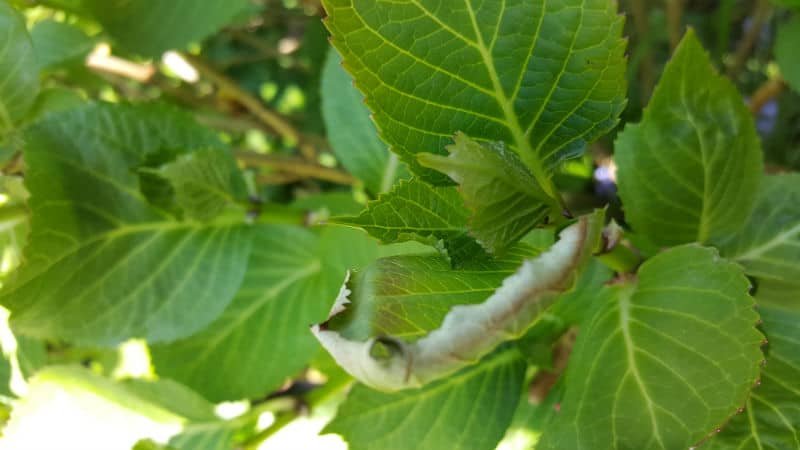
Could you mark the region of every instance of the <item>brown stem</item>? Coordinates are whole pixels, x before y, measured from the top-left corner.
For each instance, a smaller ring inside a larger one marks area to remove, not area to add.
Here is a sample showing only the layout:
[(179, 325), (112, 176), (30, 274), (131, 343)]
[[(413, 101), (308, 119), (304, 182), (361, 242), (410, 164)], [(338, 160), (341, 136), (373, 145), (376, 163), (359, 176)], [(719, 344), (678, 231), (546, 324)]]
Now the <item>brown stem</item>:
[(682, 21), (684, 2), (684, 0), (666, 0), (667, 19), (669, 32), (670, 46), (671, 50), (675, 50), (679, 43), (683, 33)]
[(753, 49), (764, 24), (767, 20), (771, 12), (771, 8), (769, 0), (757, 0), (754, 11), (751, 15), (752, 17), (752, 24), (740, 41), (733, 60), (728, 69), (727, 73), (730, 79), (734, 79), (745, 65)]
[(298, 177), (297, 179), (308, 178), (314, 178), (340, 184), (351, 185), (355, 183), (356, 179), (351, 175), (336, 169), (331, 168), (308, 162), (298, 158), (275, 155), (268, 155), (245, 151), (235, 151), (236, 158), (247, 165), (256, 166), (269, 167), (293, 176)]
[(325, 384), (313, 390), (302, 399), (304, 407), (299, 407), (287, 412), (278, 415), (274, 423), (254, 436), (250, 438), (239, 447), (239, 450), (255, 450), (259, 448), (263, 442), (287, 425), (299, 417), (304, 410), (310, 410), (328, 401), (335, 395), (345, 389), (352, 383), (353, 379), (348, 376), (340, 376), (330, 380)]
[(577, 329), (571, 328), (560, 338), (554, 347), (553, 352), (553, 368), (550, 370), (542, 370), (538, 372), (531, 383), (529, 390), (529, 401), (534, 404), (541, 404), (556, 383), (558, 379), (565, 370), (577, 336)]
[(752, 96), (750, 102), (750, 109), (753, 114), (760, 112), (764, 105), (781, 94), (786, 87), (786, 84), (784, 80), (780, 78), (776, 78), (768, 80), (757, 89)]
[(304, 136), (284, 117), (278, 113), (270, 110), (264, 106), (262, 102), (240, 87), (236, 82), (214, 68), (197, 56), (184, 53), (183, 57), (202, 75), (210, 80), (248, 110), (252, 114), (267, 125), (283, 138), (299, 145), (302, 153), (307, 155), (309, 145), (305, 143)]
[[(653, 87), (655, 84), (655, 68), (652, 56), (652, 52), (646, 51), (641, 57), (639, 71), (640, 87), (641, 103), (645, 104), (651, 95)], [(637, 37), (637, 40), (640, 44), (648, 39), (649, 29), (648, 8), (645, 0), (631, 0), (631, 13), (633, 17), (633, 22)]]

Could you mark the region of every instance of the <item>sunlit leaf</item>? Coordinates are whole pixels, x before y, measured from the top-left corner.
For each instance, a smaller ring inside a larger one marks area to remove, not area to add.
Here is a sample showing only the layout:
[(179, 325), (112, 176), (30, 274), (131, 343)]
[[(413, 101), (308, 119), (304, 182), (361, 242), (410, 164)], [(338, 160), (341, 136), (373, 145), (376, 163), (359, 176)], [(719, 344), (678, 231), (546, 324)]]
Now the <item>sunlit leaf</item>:
[[(10, 421), (4, 431), (0, 444), (5, 448), (18, 448), (23, 449), (76, 448), (96, 450), (129, 450), (139, 439), (150, 438), (164, 443), (180, 431), (189, 420), (174, 409), (183, 401), (192, 398), (195, 405), (202, 404), (202, 400), (176, 383), (162, 381), (153, 386), (160, 396), (140, 395), (137, 389), (101, 377), (86, 369), (75, 367), (52, 367), (39, 372), (31, 381), (26, 396), (15, 403)], [(215, 420), (212, 405), (205, 402), (205, 411), (195, 409), (193, 417), (200, 415), (210, 420)]]
[(549, 171), (563, 160), (581, 154), (586, 144), (613, 128), (625, 102), (625, 42), (621, 37), (623, 21), (616, 11), (616, 4), (605, 0), (571, 0), (554, 2), (524, 0), (410, 1), (381, 1), (323, 0), (328, 16), (326, 23), (333, 36), (333, 45), (343, 54), (344, 64), (365, 96), (383, 138), (414, 172), (429, 181), (447, 182), (442, 175), (420, 166), (414, 157), (417, 152), (443, 153), (453, 134), (460, 131), (479, 141), (502, 141), (518, 153), (548, 195), (555, 195)]
[(760, 361), (764, 358), (759, 348), (763, 337), (755, 328), (758, 319), (753, 301), (747, 293), (749, 284), (738, 265), (719, 258), (714, 250), (694, 245), (686, 245), (663, 252), (644, 263), (635, 278), (624, 284), (609, 287), (599, 294), (593, 316), (581, 329), (567, 369), (566, 392), (559, 413), (544, 434), (539, 450), (626, 448), (672, 450), (692, 447), (725, 423), (745, 401), (758, 376)]

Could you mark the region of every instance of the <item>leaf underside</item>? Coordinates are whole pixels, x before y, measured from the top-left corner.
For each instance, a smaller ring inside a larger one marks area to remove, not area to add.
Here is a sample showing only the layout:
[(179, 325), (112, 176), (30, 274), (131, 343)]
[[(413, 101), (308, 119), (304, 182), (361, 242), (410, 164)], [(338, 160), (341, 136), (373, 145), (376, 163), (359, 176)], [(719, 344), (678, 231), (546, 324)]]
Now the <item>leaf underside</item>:
[(751, 216), (740, 231), (721, 241), (719, 248), (723, 255), (742, 264), (747, 274), (756, 280), (756, 299), (758, 303), (783, 308), (790, 308), (800, 312), (800, 174), (764, 176), (757, 201)]
[(323, 431), (342, 435), (348, 443), (350, 450), (390, 449), (397, 450), (413, 449), (418, 450), (493, 450), (510, 424), (515, 407), (520, 397), (526, 367), (520, 355), (512, 350), (505, 350), (489, 356), (480, 364), (420, 389), (391, 393), (376, 392), (360, 384), (354, 387), (330, 424)]
[(152, 362), (160, 375), (180, 381), (212, 400), (219, 401), (261, 397), (276, 389), (307, 366), (319, 349), (319, 345), (308, 330), (308, 325), (324, 319), (339, 288), (345, 270), (362, 267), (378, 256), (379, 249), (376, 243), (359, 231), (341, 227), (326, 227), (319, 235), (301, 227), (282, 225), (263, 225), (254, 230), (253, 248), (244, 280), (234, 299), (221, 316), (199, 333), (169, 344), (151, 346)]
[(149, 153), (172, 149), (222, 148), (216, 136), (174, 110), (154, 105), (136, 106), (95, 104), (50, 115), (26, 132), (25, 160), (28, 167), (25, 183), (30, 193), (31, 233), (25, 252), (25, 264), (2, 293), (2, 301), (12, 312), (11, 325), (20, 333), (43, 338), (53, 338), (97, 345), (112, 345), (130, 337), (143, 337), (153, 342), (174, 340), (201, 329), (221, 312), (233, 296), (244, 275), (251, 242), (249, 226), (232, 223), (201, 223), (179, 220), (150, 203), (140, 191), (136, 168), (145, 162)]
[(361, 228), (385, 244), (409, 241), (413, 240), (436, 247), (446, 255), (454, 266), (473, 260), (487, 259), (487, 254), (474, 238), (468, 234), (467, 225), (470, 211), (465, 208), (463, 200), (455, 187), (434, 187), (416, 178), (407, 181), (402, 179), (390, 192), (383, 194), (376, 200), (367, 203), (367, 208), (360, 215), (353, 217), (336, 217), (333, 222)]
[[(501, 287), (480, 304), (454, 306), (446, 315), (441, 326), (411, 344), (392, 337), (380, 337), (362, 341), (350, 340), (323, 325), (315, 325), (312, 330), (322, 344), (343, 368), (361, 382), (378, 389), (389, 391), (417, 387), (450, 374), (477, 361), (504, 341), (521, 336), (560, 293), (571, 288), (574, 284), (578, 270), (597, 247), (602, 226), (603, 213), (598, 213), (581, 217), (578, 222), (562, 231), (560, 240), (540, 256), (525, 261), (515, 274), (505, 279)], [(347, 308), (349, 291), (344, 285), (330, 315), (335, 316)]]

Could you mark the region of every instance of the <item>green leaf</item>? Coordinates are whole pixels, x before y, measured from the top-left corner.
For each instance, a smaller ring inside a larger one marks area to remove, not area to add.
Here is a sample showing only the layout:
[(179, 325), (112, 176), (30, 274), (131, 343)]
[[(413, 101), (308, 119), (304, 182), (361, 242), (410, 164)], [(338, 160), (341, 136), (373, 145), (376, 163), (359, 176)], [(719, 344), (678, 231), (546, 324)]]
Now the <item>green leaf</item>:
[(740, 231), (721, 241), (720, 250), (723, 255), (738, 262), (744, 266), (746, 273), (756, 279), (756, 299), (758, 303), (779, 307), (790, 308), (800, 311), (800, 174), (764, 176), (755, 208), (751, 216)]
[[(774, 54), (782, 75), (787, 82), (795, 91), (800, 92), (800, 59), (797, 58), (796, 51), (797, 46), (800, 41), (800, 16), (796, 15), (793, 19), (780, 25), (776, 38), (774, 50)], [(800, 7), (800, 1), (797, 6)]]
[(511, 422), (516, 405), (520, 397), (524, 378), (525, 364), (516, 351), (506, 350), (489, 357), (480, 364), (462, 371), (455, 375), (421, 389), (392, 393), (380, 393), (359, 385), (355, 386), (331, 423), (323, 431), (342, 435), (348, 443), (350, 450), (390, 449), (395, 450), (493, 450)]
[(561, 409), (536, 449), (593, 449), (623, 448), (672, 450), (692, 447), (721, 426), (745, 400), (758, 375), (762, 354), (759, 347), (763, 338), (755, 327), (758, 317), (747, 292), (749, 284), (737, 265), (720, 258), (715, 250), (694, 245), (684, 245), (661, 253), (644, 263), (635, 278), (626, 284), (609, 287), (598, 296), (594, 315), (581, 329), (567, 369), (566, 392)]
[(375, 125), (370, 118), (370, 112), (364, 104), (363, 96), (353, 85), (352, 79), (341, 66), (341, 57), (332, 47), (329, 51), (323, 70), (321, 83), (322, 111), (329, 141), (336, 157), (349, 172), (364, 182), (365, 187), (373, 194), (379, 194), (390, 190), (397, 180), (408, 176), (405, 166), (399, 162), (396, 155), (390, 152), (387, 147), (380, 139)]
[(733, 84), (714, 70), (708, 56), (691, 30), (686, 34), (666, 67), (640, 123), (626, 126), (615, 142), (615, 157), (618, 167), (619, 193), (625, 207), (626, 219), (637, 233), (642, 233), (658, 245), (671, 245), (693, 242), (706, 243), (711, 238), (737, 231), (748, 217), (755, 200), (763, 166), (760, 145), (752, 117)]
[[(16, 405), (0, 443), (5, 448), (92, 448), (108, 450), (128, 450), (140, 439), (149, 438), (162, 442), (181, 431), (194, 418), (218, 422), (213, 413), (213, 406), (184, 387), (170, 381), (158, 381), (145, 386), (144, 382), (118, 383), (99, 376), (86, 369), (75, 367), (50, 367), (39, 372), (30, 382), (27, 393)], [(191, 417), (182, 416), (184, 402), (188, 402), (194, 411)], [(53, 417), (69, 418), (63, 422), (53, 421)]]
[(4, 0), (0, 0), (0, 128), (0, 135), (12, 130), (15, 124), (24, 117), (36, 97), (39, 88), (37, 63), (31, 39), (27, 31), (23, 17), (19, 14)]
[(772, 3), (783, 6), (790, 7), (800, 8), (800, 0), (771, 0)]
[(182, 50), (189, 44), (206, 38), (230, 22), (249, 5), (249, 0), (84, 0), (84, 6), (95, 16), (105, 29), (121, 46), (130, 51), (151, 57), (158, 57), (166, 50)]
[(181, 381), (214, 401), (259, 397), (269, 393), (308, 364), (318, 349), (318, 344), (308, 330), (310, 324), (323, 320), (340, 286), (346, 270), (364, 265), (377, 256), (377, 245), (358, 231), (339, 227), (328, 228), (320, 237), (300, 227), (284, 226), (260, 226), (256, 233), (245, 279), (234, 300), (219, 318), (198, 334), (170, 344), (153, 346), (150, 351), (158, 374)]
[(444, 153), (444, 147), (458, 130), (479, 141), (501, 141), (517, 152), (547, 193), (556, 196), (550, 177), (552, 169), (565, 159), (582, 154), (586, 144), (613, 128), (625, 103), (625, 42), (621, 37), (623, 22), (614, 3), (603, 0), (571, 0), (556, 2), (521, 0), (503, 0), (440, 2), (420, 1), (384, 2), (341, 0), (323, 0), (328, 16), (326, 23), (333, 36), (333, 44), (344, 57), (344, 64), (365, 96), (384, 141), (418, 174), (428, 181), (448, 183), (441, 175), (421, 167), (414, 156), (420, 152)]
[(49, 115), (26, 133), (26, 185), (31, 194), (29, 205), (32, 212), (30, 241), (25, 251), (26, 262), (0, 299), (12, 312), (12, 327), (21, 334), (108, 346), (130, 337), (143, 337), (153, 342), (174, 340), (201, 329), (219, 315), (232, 298), (244, 275), (251, 242), (249, 227), (234, 222), (201, 224), (179, 221), (149, 203), (140, 191), (136, 170), (152, 152), (178, 148), (186, 150), (221, 146), (215, 135), (173, 110), (153, 105), (133, 107), (98, 104)]
[(414, 240), (436, 247), (444, 251), (454, 265), (458, 265), (470, 259), (486, 259), (485, 251), (468, 233), (466, 228), (469, 214), (459, 193), (452, 187), (434, 187), (418, 179), (407, 180), (403, 180), (390, 192), (379, 196), (377, 200), (368, 202), (366, 210), (356, 217), (338, 217), (333, 222), (362, 228), (383, 243), (393, 243)]
[[(377, 389), (390, 391), (418, 387), (446, 376), (477, 361), (505, 341), (520, 337), (561, 293), (573, 287), (579, 270), (598, 247), (604, 214), (598, 212), (583, 217), (560, 233), (561, 239), (546, 252), (535, 258), (527, 259), (512, 276), (506, 278), (500, 287), (482, 303), (452, 307), (438, 328), (414, 342), (406, 342), (392, 336), (373, 337), (365, 341), (352, 340), (329, 328), (327, 323), (313, 326), (312, 332), (340, 365), (358, 380)], [(350, 292), (345, 283), (330, 313), (329, 320), (348, 309)]]
[(726, 450), (755, 448), (761, 450), (779, 450), (800, 448), (800, 390), (797, 386), (797, 382), (800, 378), (800, 332), (797, 327), (800, 322), (800, 314), (766, 308), (759, 308), (763, 322), (763, 328), (769, 341), (766, 366), (761, 372), (760, 385), (751, 392), (743, 411), (726, 424), (722, 432), (713, 438), (707, 447), (710, 450)]
[(85, 104), (85, 97), (78, 91), (71, 89), (59, 87), (43, 88), (38, 95), (26, 118), (26, 122), (32, 123), (48, 114), (69, 109), (81, 107)]
[(452, 306), (481, 303), (501, 285), (503, 280), (513, 274), (526, 258), (532, 257), (539, 252), (526, 245), (517, 245), (504, 258), (486, 261), (478, 261), (453, 270), (445, 258), (437, 254), (403, 255), (379, 259), (363, 270), (356, 272), (347, 286), (351, 293), (349, 297), (352, 305), (328, 323), (328, 328), (339, 332), (348, 339), (363, 340), (377, 336), (391, 336), (408, 341), (418, 338), (439, 327)]
[(161, 167), (158, 173), (169, 180), (175, 192), (176, 201), (187, 217), (203, 221), (207, 221), (214, 218), (230, 207), (238, 207), (240, 216), (244, 214), (240, 203), (247, 198), (247, 191), (244, 179), (233, 158), (229, 151), (224, 149), (210, 149), (197, 151), (179, 156), (176, 160)]
[(53, 20), (43, 20), (35, 24), (30, 33), (37, 62), (39, 69), (50, 69), (66, 63), (79, 61), (91, 51), (94, 44), (93, 40), (81, 29), (73, 25)]
[(12, 373), (12, 368), (11, 363), (8, 356), (3, 352), (0, 356), (0, 396), (13, 397), (14, 395), (11, 390), (10, 385)]
[(15, 336), (17, 343), (16, 355), (20, 368), (21, 373), (26, 379), (32, 376), (42, 368), (46, 366), (48, 362), (48, 356), (45, 342), (22, 335)]
[(460, 185), (460, 191), (472, 213), (468, 225), (470, 232), (487, 251), (493, 254), (500, 254), (544, 220), (556, 208), (555, 201), (545, 193), (515, 153), (506, 149), (502, 143), (479, 144), (462, 133), (455, 135), (455, 143), (447, 147), (448, 157), (426, 153), (420, 154), (418, 158), (422, 165), (444, 173)]

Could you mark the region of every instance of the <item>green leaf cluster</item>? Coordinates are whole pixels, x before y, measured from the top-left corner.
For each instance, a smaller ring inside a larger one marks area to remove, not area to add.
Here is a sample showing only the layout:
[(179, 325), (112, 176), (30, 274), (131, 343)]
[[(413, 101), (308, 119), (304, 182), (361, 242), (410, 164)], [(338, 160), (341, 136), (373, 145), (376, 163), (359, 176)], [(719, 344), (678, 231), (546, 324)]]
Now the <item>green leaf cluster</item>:
[[(169, 50), (185, 51), (226, 25), (231, 39), (253, 46), (252, 23), (236, 24), (244, 12), (269, 22), (272, 3), (236, 1), (56, 0), (46, 20), (0, 0), (0, 145), (8, 157), (0, 182), (1, 304), (11, 315), (0, 323), (0, 418), (8, 416), (0, 445), (16, 448), (45, 447), (54, 412), (74, 420), (63, 444), (107, 449), (250, 450), (311, 407), (314, 414), (338, 394), (338, 410), (321, 432), (339, 434), (353, 450), (504, 449), (516, 429), (537, 431), (521, 445), (539, 450), (673, 449), (800, 449), (800, 174), (767, 174), (755, 120), (732, 81), (720, 74), (692, 28), (676, 46), (638, 123), (625, 114), (628, 73), (623, 15), (607, 0), (322, 0), (333, 47), (292, 49), (293, 26), (280, 31), (283, 48), (262, 52), (318, 82), (322, 100), (282, 92), (280, 112), (267, 109), (277, 94), (260, 78), (227, 82), (238, 61), (219, 71), (190, 56), (204, 77), (221, 87), (189, 109), (154, 101), (118, 101), (131, 84), (109, 76), (68, 84), (87, 75), (80, 62), (96, 43), (110, 39), (117, 53), (145, 65)], [(592, 143), (613, 131), (625, 119), (612, 141), (621, 206), (582, 202), (568, 183)], [(795, 18), (781, 23), (774, 55), (783, 77), (796, 90)], [(225, 133), (200, 123), (209, 104), (267, 119), (263, 128), (225, 122)], [(318, 129), (275, 140), (263, 136), (304, 117), (289, 106), (319, 101)], [(206, 80), (191, 86), (159, 72), (151, 82), (165, 92), (209, 92)], [(133, 378), (119, 362), (136, 347), (145, 366)], [(285, 167), (304, 173), (340, 175), (315, 181), (286, 178)], [(219, 411), (242, 399), (245, 411), (223, 420)], [(213, 38), (203, 56), (233, 49)], [(312, 64), (289, 55), (308, 50)], [(125, 424), (99, 434), (97, 424)]]

